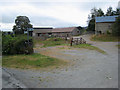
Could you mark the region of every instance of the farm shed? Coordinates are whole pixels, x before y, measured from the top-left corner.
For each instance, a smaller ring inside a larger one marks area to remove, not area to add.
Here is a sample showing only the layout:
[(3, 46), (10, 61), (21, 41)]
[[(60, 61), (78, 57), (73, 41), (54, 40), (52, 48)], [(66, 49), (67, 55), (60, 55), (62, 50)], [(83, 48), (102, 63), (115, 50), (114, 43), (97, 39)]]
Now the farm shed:
[(46, 34), (51, 35), (52, 33), (51, 32), (53, 28), (51, 27), (49, 28), (33, 28), (33, 36), (35, 37), (39, 37)]
[(68, 27), (64, 28), (34, 28), (33, 31), (33, 36), (35, 37), (44, 36), (42, 35), (47, 35), (60, 36), (68, 36), (79, 35), (80, 34), (80, 30), (76, 27)]
[(104, 16), (100, 17), (96, 17), (95, 20), (95, 34), (106, 34), (108, 32), (112, 32), (112, 26), (116, 19), (116, 17), (119, 17), (117, 16)]

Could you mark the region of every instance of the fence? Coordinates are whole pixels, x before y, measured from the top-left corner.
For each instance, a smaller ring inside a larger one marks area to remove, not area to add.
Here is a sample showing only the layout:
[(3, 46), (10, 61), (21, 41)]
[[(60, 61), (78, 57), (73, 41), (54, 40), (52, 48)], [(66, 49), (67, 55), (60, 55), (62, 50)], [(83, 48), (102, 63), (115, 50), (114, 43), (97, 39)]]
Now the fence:
[(86, 44), (86, 41), (81, 37), (77, 38), (71, 38), (70, 42), (71, 40), (70, 45), (70, 46), (75, 45), (82, 44)]

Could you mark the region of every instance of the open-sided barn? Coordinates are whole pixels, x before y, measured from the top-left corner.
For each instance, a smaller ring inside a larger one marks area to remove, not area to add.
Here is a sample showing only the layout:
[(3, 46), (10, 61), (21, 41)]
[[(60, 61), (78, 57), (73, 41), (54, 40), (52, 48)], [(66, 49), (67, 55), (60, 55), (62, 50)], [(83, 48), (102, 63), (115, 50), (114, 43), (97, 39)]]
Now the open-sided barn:
[(68, 36), (79, 35), (80, 34), (80, 30), (76, 27), (67, 27), (65, 28), (34, 28), (33, 32), (33, 36), (38, 37), (44, 35), (48, 35), (61, 36)]

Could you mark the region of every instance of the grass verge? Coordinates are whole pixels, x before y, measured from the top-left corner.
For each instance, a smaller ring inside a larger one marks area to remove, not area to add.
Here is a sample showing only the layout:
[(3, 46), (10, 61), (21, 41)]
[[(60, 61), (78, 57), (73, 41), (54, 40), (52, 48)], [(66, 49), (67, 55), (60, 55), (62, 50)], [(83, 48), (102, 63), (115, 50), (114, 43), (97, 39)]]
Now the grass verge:
[(55, 58), (51, 58), (51, 57), (39, 54), (34, 54), (30, 55), (13, 55), (3, 56), (2, 61), (2, 65), (5, 67), (17, 68), (26, 69), (32, 69), (30, 68), (34, 69), (47, 68), (45, 67), (55, 66), (56, 67), (57, 66), (66, 64), (66, 62)]
[(119, 48), (120, 48), (120, 45), (115, 45)]
[(77, 45), (73, 45), (73, 47), (78, 48), (82, 48), (91, 50), (95, 50), (101, 53), (106, 54), (106, 52), (102, 50), (97, 47), (93, 46), (89, 44), (81, 44)]
[(90, 39), (93, 41), (97, 41), (110, 42), (116, 42), (120, 41), (120, 37), (109, 35), (93, 35)]

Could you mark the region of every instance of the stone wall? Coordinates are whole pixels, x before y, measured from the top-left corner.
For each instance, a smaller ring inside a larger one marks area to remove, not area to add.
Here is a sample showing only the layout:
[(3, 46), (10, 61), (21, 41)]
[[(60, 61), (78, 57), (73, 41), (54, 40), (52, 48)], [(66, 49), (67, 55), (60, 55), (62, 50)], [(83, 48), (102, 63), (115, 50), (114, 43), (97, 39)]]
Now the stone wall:
[(111, 27), (112, 29), (112, 24), (114, 23), (109, 22), (111, 23), (96, 23), (95, 26), (95, 34), (101, 34), (99, 33), (104, 34), (108, 33), (107, 32), (107, 31), (112, 32)]
[(69, 36), (67, 37), (71, 36), (71, 32), (59, 32), (55, 33), (52, 33), (52, 35), (57, 36), (62, 36), (64, 37)]

